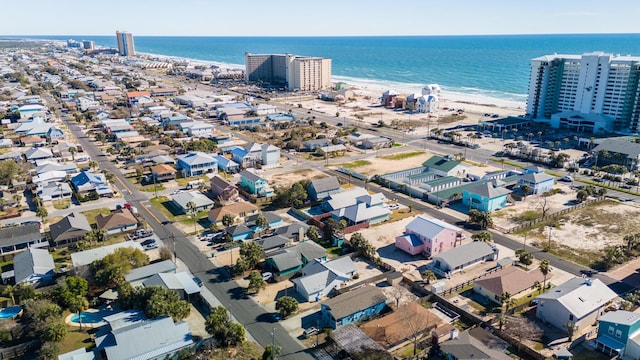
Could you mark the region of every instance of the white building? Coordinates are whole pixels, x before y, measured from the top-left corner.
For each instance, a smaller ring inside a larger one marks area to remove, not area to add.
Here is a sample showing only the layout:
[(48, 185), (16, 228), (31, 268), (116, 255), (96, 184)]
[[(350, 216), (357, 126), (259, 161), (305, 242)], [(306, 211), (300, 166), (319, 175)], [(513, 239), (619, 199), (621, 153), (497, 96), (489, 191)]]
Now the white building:
[(640, 91), (638, 81), (640, 70), (640, 57), (615, 55), (601, 52), (594, 52), (581, 55), (547, 55), (532, 59), (527, 112), (531, 118), (549, 122), (552, 127), (565, 128), (596, 133), (605, 131), (638, 132), (640, 115)]
[(288, 54), (254, 54), (247, 52), (245, 55), (245, 62), (246, 70), (245, 74), (247, 82), (260, 82), (285, 85), (291, 91), (297, 90), (302, 91), (317, 91), (331, 88), (331, 69), (332, 63), (330, 58), (313, 57)]

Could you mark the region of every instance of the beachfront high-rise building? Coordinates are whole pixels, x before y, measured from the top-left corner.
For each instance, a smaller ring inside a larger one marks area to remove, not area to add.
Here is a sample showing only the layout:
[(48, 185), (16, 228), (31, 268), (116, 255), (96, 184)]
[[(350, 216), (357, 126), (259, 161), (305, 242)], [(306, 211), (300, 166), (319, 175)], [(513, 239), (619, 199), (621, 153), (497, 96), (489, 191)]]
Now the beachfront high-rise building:
[(117, 31), (116, 34), (118, 46), (118, 51), (120, 55), (125, 56), (130, 56), (135, 55), (135, 48), (132, 34), (127, 32), (123, 32)]
[(527, 106), (527, 113), (531, 118), (542, 121), (548, 121), (552, 127), (595, 133), (610, 131), (625, 133), (637, 133), (640, 129), (639, 123), (640, 117), (640, 57), (615, 55), (601, 52), (594, 52), (581, 55), (546, 55), (531, 60), (531, 73)]
[(246, 69), (245, 74), (247, 82), (255, 83), (258, 82), (284, 86), (291, 91), (297, 90), (302, 91), (315, 91), (327, 89), (331, 88), (331, 58), (326, 58), (301, 56), (289, 54), (254, 54), (247, 52), (245, 55), (245, 61)]

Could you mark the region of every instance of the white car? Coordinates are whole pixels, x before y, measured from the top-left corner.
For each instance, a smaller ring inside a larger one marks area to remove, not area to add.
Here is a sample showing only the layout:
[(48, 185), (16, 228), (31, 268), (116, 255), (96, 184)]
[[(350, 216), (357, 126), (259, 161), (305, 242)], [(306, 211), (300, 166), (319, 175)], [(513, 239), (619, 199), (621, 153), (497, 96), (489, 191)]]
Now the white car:
[(268, 281), (272, 279), (273, 277), (273, 273), (269, 272), (265, 272), (263, 273), (262, 274), (262, 278), (264, 281)]
[(397, 204), (390, 204), (386, 207), (389, 207), (387, 208), (391, 210), (395, 210), (399, 209), (399, 205)]
[(562, 176), (560, 180), (566, 182), (573, 182), (573, 178), (571, 176), (565, 175), (566, 176)]

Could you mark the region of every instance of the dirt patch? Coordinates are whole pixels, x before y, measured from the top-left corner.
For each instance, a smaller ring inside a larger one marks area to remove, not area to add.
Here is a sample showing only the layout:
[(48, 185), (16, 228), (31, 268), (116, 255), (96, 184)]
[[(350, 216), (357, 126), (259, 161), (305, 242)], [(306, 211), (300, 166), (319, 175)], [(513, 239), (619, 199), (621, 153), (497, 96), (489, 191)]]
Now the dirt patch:
[[(567, 247), (575, 249), (599, 251), (608, 246), (620, 245), (624, 243), (623, 236), (639, 232), (640, 228), (637, 219), (640, 214), (640, 208), (608, 201), (587, 206), (560, 217), (550, 232), (548, 226), (540, 226), (527, 231), (527, 237), (531, 239), (548, 240), (550, 236), (552, 241)], [(524, 238), (524, 234), (518, 234), (517, 237)]]
[[(388, 172), (388, 170), (398, 171), (418, 167), (432, 156), (434, 155), (426, 151), (425, 153), (418, 155), (396, 160), (380, 157), (376, 157), (372, 154), (371, 158), (365, 158), (369, 163), (362, 166), (358, 166), (351, 168), (357, 172), (366, 175), (380, 174), (381, 169), (389, 169), (383, 172)], [(386, 155), (385, 157), (402, 154), (400, 153), (390, 155)]]
[(326, 177), (325, 173), (312, 169), (303, 169), (292, 172), (269, 176), (266, 176), (273, 187), (279, 187), (286, 188), (290, 187), (295, 183), (302, 180), (311, 180)]

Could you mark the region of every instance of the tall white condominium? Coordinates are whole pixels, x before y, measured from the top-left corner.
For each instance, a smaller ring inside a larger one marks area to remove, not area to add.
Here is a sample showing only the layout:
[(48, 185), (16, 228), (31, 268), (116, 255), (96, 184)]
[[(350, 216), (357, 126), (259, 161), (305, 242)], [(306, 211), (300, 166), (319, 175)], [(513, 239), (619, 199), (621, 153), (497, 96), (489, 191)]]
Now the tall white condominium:
[(639, 89), (640, 71), (640, 57), (614, 55), (601, 52), (593, 52), (580, 55), (548, 55), (532, 59), (527, 112), (530, 117), (537, 120), (548, 121), (552, 127), (595, 133), (600, 133), (608, 131), (623, 133), (635, 133), (639, 132), (640, 106), (640, 93)]
[(331, 58), (326, 58), (301, 56), (289, 54), (252, 54), (248, 52), (245, 55), (245, 61), (246, 69), (245, 74), (247, 82), (269, 84), (277, 86), (284, 86), (291, 91), (297, 90), (302, 91), (315, 91), (331, 88)]
[(123, 32), (117, 31), (116, 33), (118, 46), (118, 50), (120, 55), (125, 56), (130, 56), (135, 55), (135, 48), (132, 34), (127, 32)]

